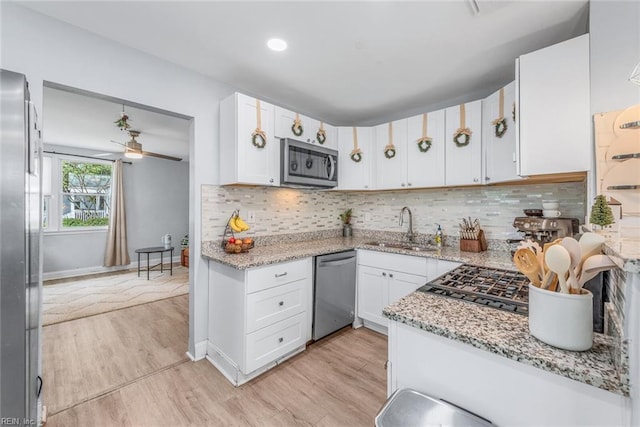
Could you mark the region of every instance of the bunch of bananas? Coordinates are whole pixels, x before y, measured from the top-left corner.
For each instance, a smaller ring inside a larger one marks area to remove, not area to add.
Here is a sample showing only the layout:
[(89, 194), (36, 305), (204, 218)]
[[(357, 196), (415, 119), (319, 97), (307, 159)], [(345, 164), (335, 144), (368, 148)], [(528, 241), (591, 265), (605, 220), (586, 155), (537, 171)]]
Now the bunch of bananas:
[(241, 219), (238, 213), (236, 213), (230, 217), (229, 222), (230, 223), (228, 223), (231, 229), (235, 232), (242, 232), (246, 231), (250, 229), (250, 227), (245, 221)]

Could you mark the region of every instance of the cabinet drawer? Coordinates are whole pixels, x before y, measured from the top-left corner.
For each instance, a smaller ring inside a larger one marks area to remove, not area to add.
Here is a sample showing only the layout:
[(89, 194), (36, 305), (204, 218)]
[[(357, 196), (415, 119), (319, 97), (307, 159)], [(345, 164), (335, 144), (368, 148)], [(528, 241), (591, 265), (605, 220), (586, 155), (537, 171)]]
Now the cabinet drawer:
[(310, 279), (303, 279), (294, 282), (260, 291), (252, 293), (247, 296), (247, 305), (246, 309), (247, 317), (247, 332), (252, 332), (302, 312), (306, 311), (306, 305), (310, 288)]
[(299, 260), (275, 264), (267, 266), (251, 269), (247, 271), (247, 293), (255, 292), (283, 284), (288, 283), (312, 276), (312, 270), (311, 257)]
[(306, 335), (305, 330), (307, 326), (307, 316), (304, 312), (297, 315), (261, 329), (246, 336), (246, 354), (245, 375), (276, 360), (282, 356), (304, 345), (306, 341)]
[(358, 250), (358, 265), (364, 265), (382, 269), (403, 272), (409, 274), (427, 276), (427, 259), (423, 257), (418, 257), (407, 255), (400, 255), (374, 251)]

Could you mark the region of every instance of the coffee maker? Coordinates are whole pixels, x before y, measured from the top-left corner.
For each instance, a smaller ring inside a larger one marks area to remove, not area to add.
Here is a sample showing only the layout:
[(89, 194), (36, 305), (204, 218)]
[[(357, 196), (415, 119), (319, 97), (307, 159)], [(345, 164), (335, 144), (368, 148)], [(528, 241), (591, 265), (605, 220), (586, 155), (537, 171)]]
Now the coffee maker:
[(523, 240), (531, 239), (542, 246), (546, 243), (549, 243), (559, 238), (568, 237), (572, 237), (579, 233), (579, 220), (576, 218), (547, 218), (535, 216), (528, 216), (524, 217), (515, 217), (513, 225), (519, 232), (523, 233)]

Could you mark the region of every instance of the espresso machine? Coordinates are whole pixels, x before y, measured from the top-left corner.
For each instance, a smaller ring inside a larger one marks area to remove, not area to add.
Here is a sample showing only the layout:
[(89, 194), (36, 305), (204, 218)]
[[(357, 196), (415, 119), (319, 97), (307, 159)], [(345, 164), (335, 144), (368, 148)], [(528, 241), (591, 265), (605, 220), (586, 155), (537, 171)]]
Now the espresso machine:
[(579, 233), (579, 220), (576, 218), (546, 218), (538, 216), (527, 216), (523, 217), (515, 217), (513, 225), (519, 232), (523, 233), (523, 240), (529, 239), (536, 242), (542, 246), (559, 238), (568, 237), (572, 237)]

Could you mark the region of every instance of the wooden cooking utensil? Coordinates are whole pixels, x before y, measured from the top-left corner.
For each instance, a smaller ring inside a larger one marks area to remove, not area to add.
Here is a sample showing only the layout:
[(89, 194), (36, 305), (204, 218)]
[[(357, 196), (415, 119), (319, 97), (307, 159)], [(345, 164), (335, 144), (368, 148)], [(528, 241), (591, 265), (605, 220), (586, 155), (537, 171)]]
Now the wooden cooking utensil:
[(557, 274), (562, 294), (563, 293), (570, 293), (565, 279), (565, 276), (571, 265), (571, 259), (569, 254), (563, 246), (559, 245), (554, 245), (545, 250), (545, 260), (550, 270)]
[(575, 271), (575, 268), (580, 264), (581, 260), (581, 250), (579, 242), (575, 239), (571, 237), (566, 237), (562, 239), (561, 245), (566, 249), (570, 256), (571, 264), (569, 270), (569, 287), (575, 289), (579, 289), (579, 287)]
[(516, 266), (535, 286), (540, 287), (541, 283), (539, 271), (540, 269), (535, 253), (529, 249), (518, 249), (514, 255), (514, 262)]
[(609, 270), (617, 265), (606, 255), (598, 254), (600, 255), (594, 255), (586, 259), (582, 266), (582, 269), (578, 281), (578, 286), (581, 287), (589, 280), (597, 275), (599, 272)]

